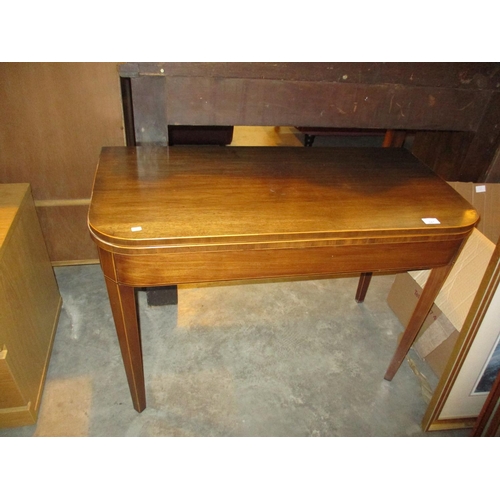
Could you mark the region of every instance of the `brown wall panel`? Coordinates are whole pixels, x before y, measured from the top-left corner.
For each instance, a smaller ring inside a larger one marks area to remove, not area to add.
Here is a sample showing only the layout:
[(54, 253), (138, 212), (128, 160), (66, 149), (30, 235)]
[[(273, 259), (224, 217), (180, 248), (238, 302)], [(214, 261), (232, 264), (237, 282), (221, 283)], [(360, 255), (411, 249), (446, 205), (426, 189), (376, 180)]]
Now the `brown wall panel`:
[(460, 169), (469, 147), (474, 137), (474, 133), (470, 132), (450, 131), (417, 131), (415, 135), (411, 150), (414, 155), (434, 170), (439, 175), (444, 179), (448, 181), (457, 181), (459, 178)]
[(97, 259), (97, 252), (88, 234), (86, 223), (87, 206), (82, 206), (78, 200), (90, 198), (94, 175), (101, 148), (105, 146), (120, 146), (125, 144), (118, 63), (0, 63), (0, 182), (5, 183), (29, 182), (31, 186), (51, 261), (69, 264)]
[(85, 198), (90, 196), (94, 172), (101, 147), (107, 145), (124, 145), (121, 105), (120, 84), (116, 63), (0, 63), (0, 181), (6, 183), (27, 182), (31, 184), (35, 200)]
[(489, 174), (494, 175), (492, 171), (493, 163), (496, 154), (500, 147), (500, 92), (495, 92), (492, 96), (477, 131), (461, 166), (459, 180), (463, 182), (485, 182)]
[(89, 263), (92, 262), (98, 263), (98, 255), (95, 243), (91, 240), (87, 224), (87, 216), (89, 205), (50, 206), (37, 206), (37, 212), (45, 239), (50, 259), (53, 265)]

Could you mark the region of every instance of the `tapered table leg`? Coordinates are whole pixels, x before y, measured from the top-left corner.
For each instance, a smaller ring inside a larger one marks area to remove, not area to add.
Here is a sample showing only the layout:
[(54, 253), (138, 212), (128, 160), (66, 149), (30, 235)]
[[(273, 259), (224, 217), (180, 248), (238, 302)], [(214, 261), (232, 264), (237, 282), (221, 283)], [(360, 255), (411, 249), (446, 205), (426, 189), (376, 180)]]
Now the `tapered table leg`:
[(391, 381), (405, 358), (430, 310), (448, 275), (452, 267), (452, 265), (432, 269), (418, 302), (407, 326), (401, 338), (388, 368), (384, 377), (385, 379)]
[(139, 412), (143, 411), (146, 407), (145, 386), (141, 342), (137, 311), (135, 287), (121, 285), (106, 277), (106, 284), (124, 365), (127, 377), (134, 408)]
[(362, 273), (359, 280), (358, 285), (357, 291), (355, 297), (356, 302), (361, 303), (364, 301), (372, 276), (372, 272), (368, 272), (366, 273)]

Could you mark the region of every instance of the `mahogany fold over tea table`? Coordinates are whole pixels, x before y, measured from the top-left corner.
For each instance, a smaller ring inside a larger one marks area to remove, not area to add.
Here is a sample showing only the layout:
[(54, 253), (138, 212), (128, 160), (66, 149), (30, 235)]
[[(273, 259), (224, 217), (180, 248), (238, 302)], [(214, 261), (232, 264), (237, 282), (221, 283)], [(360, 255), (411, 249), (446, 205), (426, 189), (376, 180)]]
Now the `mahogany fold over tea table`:
[(357, 299), (361, 302), (373, 272), (402, 272), (415, 269), (432, 269), (420, 299), (390, 362), (385, 378), (391, 381), (405, 357), (463, 245), (478, 219), (476, 211), (463, 198), (403, 148), (339, 148), (178, 146), (174, 147), (103, 147), (96, 173), (88, 219), (90, 233), (97, 244), (134, 407), (139, 412), (146, 407), (143, 362), (136, 301), (136, 288), (194, 283), (298, 277), (310, 278), (357, 273), (362, 274)]

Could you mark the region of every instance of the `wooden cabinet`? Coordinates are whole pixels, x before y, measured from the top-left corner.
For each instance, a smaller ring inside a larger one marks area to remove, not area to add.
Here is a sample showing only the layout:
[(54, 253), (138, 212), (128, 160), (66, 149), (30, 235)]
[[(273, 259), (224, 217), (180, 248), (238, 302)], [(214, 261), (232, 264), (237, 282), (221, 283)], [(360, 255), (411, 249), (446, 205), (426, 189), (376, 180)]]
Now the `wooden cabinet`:
[(48, 365), (62, 301), (39, 224), (29, 184), (0, 184), (0, 427), (9, 427), (36, 424)]

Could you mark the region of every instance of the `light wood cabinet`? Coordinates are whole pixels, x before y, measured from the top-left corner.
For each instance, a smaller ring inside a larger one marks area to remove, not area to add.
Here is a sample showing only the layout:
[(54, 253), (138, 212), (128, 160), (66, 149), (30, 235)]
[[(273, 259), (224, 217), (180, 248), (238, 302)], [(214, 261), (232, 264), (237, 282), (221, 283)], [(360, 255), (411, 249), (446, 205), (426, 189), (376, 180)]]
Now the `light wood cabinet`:
[(57, 283), (52, 269), (35, 208), (29, 184), (0, 184), (0, 427), (9, 427), (36, 424), (53, 342), (62, 302)]

